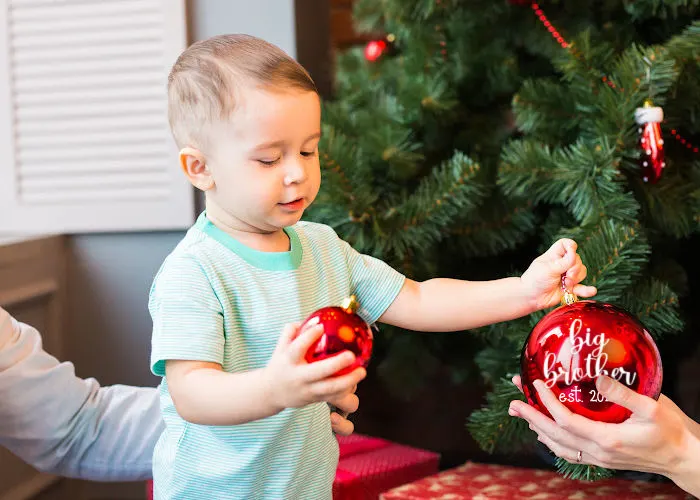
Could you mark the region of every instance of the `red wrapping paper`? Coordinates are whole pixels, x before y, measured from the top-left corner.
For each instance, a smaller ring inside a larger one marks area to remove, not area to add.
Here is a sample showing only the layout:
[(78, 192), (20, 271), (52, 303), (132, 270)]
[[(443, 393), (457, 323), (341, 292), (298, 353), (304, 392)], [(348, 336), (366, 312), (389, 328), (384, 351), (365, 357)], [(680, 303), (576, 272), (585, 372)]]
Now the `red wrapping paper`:
[(623, 500), (627, 499), (642, 500), (683, 500), (692, 498), (673, 484), (615, 479), (594, 482), (576, 481), (565, 479), (556, 472), (467, 462), (465, 465), (394, 488), (382, 494), (380, 500), (412, 500), (435, 499), (464, 500), (560, 500)]

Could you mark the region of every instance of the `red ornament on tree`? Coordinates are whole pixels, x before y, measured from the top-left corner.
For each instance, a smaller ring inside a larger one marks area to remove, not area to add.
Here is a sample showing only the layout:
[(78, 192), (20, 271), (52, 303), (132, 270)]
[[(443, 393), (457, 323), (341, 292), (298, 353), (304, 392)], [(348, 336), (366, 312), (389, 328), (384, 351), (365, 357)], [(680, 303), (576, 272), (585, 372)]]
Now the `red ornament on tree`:
[(356, 312), (359, 306), (354, 295), (346, 299), (340, 307), (328, 307), (320, 309), (310, 315), (302, 325), (301, 329), (319, 324), (323, 325), (324, 332), (321, 336), (310, 348), (307, 352), (305, 358), (309, 363), (321, 360), (338, 354), (346, 350), (353, 352), (356, 357), (355, 362), (350, 366), (337, 372), (336, 375), (342, 375), (350, 372), (358, 367), (367, 367), (371, 356), (373, 341), (373, 335), (370, 327)]
[(640, 146), (642, 150), (640, 162), (641, 169), (644, 182), (656, 183), (661, 176), (665, 163), (664, 142), (661, 133), (660, 124), (663, 120), (663, 109), (660, 107), (655, 107), (650, 100), (646, 100), (643, 108), (637, 108), (635, 115), (636, 122), (640, 125), (639, 132), (641, 134), (640, 141)]
[(373, 40), (366, 43), (364, 54), (366, 59), (370, 62), (375, 62), (383, 55), (387, 48), (387, 43), (383, 40)]
[(365, 59), (370, 62), (375, 62), (394, 49), (395, 36), (393, 34), (389, 34), (384, 39), (376, 40), (372, 40), (367, 43), (364, 50)]
[(629, 410), (609, 401), (597, 391), (595, 383), (598, 375), (608, 375), (639, 393), (657, 399), (660, 394), (662, 379), (662, 366), (659, 352), (655, 343), (643, 325), (634, 317), (622, 309), (612, 305), (588, 300), (580, 302), (568, 291), (565, 296), (566, 303), (548, 314), (537, 324), (528, 337), (521, 355), (521, 371), (522, 387), (529, 404), (546, 415), (551, 416), (539, 398), (533, 384), (538, 379), (544, 381), (562, 403), (573, 412), (596, 421), (615, 423), (622, 422), (631, 416)]

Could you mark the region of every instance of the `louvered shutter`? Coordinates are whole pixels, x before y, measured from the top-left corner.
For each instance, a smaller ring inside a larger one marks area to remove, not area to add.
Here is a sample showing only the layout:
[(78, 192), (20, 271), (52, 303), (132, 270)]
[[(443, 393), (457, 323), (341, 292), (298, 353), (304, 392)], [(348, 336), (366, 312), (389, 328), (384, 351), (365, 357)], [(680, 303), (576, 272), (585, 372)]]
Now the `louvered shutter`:
[(167, 126), (166, 87), (168, 70), (186, 45), (185, 0), (3, 0), (0, 17), (0, 147), (3, 162), (0, 166), (0, 232), (91, 232), (185, 228), (194, 220), (194, 193), (178, 166), (177, 151)]

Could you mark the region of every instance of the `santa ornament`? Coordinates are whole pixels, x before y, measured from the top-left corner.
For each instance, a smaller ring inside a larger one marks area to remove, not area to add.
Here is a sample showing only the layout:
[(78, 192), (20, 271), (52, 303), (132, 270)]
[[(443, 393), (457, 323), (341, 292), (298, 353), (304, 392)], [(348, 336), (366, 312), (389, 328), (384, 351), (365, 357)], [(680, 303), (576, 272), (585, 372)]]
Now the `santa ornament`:
[(564, 304), (549, 313), (535, 326), (524, 345), (521, 357), (521, 375), (523, 391), (529, 404), (546, 415), (551, 416), (540, 399), (532, 382), (540, 379), (568, 409), (575, 413), (597, 421), (616, 423), (622, 422), (631, 416), (630, 410), (609, 401), (596, 390), (596, 379), (601, 375), (608, 376), (641, 394), (657, 399), (660, 395), (662, 380), (662, 366), (659, 351), (651, 336), (638, 319), (621, 308), (608, 304), (590, 300), (580, 301), (568, 289), (564, 295)]
[(666, 165), (665, 160), (664, 143), (661, 132), (660, 124), (663, 120), (664, 116), (662, 107), (654, 106), (651, 100), (645, 100), (643, 107), (637, 108), (635, 112), (635, 120), (639, 127), (640, 138), (639, 143), (642, 150), (640, 159), (640, 163), (642, 178), (644, 182), (656, 183), (661, 176), (662, 172)]

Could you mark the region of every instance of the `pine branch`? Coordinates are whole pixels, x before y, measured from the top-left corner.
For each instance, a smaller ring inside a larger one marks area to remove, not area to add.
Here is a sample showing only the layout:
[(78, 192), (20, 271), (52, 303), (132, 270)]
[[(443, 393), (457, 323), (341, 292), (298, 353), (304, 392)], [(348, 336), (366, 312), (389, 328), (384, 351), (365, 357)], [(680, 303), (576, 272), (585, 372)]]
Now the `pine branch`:
[(389, 208), (382, 216), (384, 223), (395, 227), (386, 243), (397, 255), (403, 256), (409, 248), (425, 248), (445, 237), (444, 227), (451, 225), (456, 216), (473, 209), (481, 200), (484, 194), (483, 185), (478, 179), (479, 166), (461, 152), (456, 153), (439, 167), (433, 169), (430, 175), (424, 178), (416, 190)]
[(355, 30), (359, 33), (381, 33), (383, 27), (383, 23), (386, 16), (392, 14), (389, 12), (385, 13), (384, 8), (384, 2), (378, 2), (375, 0), (356, 0), (353, 5), (353, 17)]
[(677, 238), (683, 238), (689, 236), (696, 228), (695, 218), (700, 197), (700, 189), (697, 184), (689, 182), (685, 172), (676, 172), (674, 164), (669, 161), (662, 181), (652, 185), (644, 184), (639, 177), (638, 171), (629, 175), (635, 175), (633, 185), (642, 205), (645, 225), (657, 232)]
[(614, 48), (608, 43), (598, 40), (594, 43), (590, 28), (579, 34), (570, 43), (569, 50), (560, 52), (552, 59), (556, 68), (563, 76), (564, 81), (568, 82), (574, 89), (591, 90), (598, 87), (601, 75), (601, 68), (606, 68), (614, 61), (615, 53)]
[(412, 128), (401, 121), (392, 121), (391, 117), (386, 116), (383, 121), (381, 114), (372, 113), (367, 115), (366, 125), (362, 127), (365, 131), (363, 139), (363, 145), (368, 155), (374, 155), (390, 167), (387, 173), (389, 177), (396, 179), (406, 179), (415, 175), (424, 156), (421, 150), (423, 146), (416, 136)]
[(585, 283), (598, 287), (598, 292), (596, 299), (603, 302), (617, 302), (625, 291), (643, 271), (650, 253), (650, 248), (638, 225), (628, 226), (609, 219), (601, 221), (598, 225), (561, 230), (558, 237), (569, 237), (578, 242), (580, 256), (588, 269), (588, 276)]
[(679, 332), (684, 326), (678, 310), (679, 306), (677, 295), (666, 284), (654, 279), (646, 279), (633, 287), (629, 292), (624, 295), (620, 301), (620, 306), (638, 318), (654, 337), (658, 338), (667, 333)]
[(495, 255), (506, 250), (515, 248), (536, 230), (538, 219), (534, 211), (533, 205), (530, 201), (510, 200), (504, 200), (502, 194), (496, 193), (477, 211), (469, 214), (468, 219), (455, 225), (450, 233), (458, 237), (455, 242), (465, 257), (473, 257)]
[[(700, 20), (695, 20), (691, 25), (684, 29), (682, 33), (671, 38), (666, 45), (671, 57), (679, 61), (685, 60), (698, 62), (700, 51)], [(700, 0), (692, 0), (698, 5), (700, 5)]]
[(691, 15), (698, 14), (697, 9), (700, 5), (700, 0), (624, 0), (625, 9), (630, 15), (634, 21), (638, 21), (653, 18), (662, 19), (669, 18), (675, 18), (682, 14)]
[(487, 395), (487, 405), (472, 413), (468, 420), (467, 428), (482, 449), (489, 453), (493, 453), (496, 449), (506, 451), (515, 451), (534, 441), (534, 434), (529, 430), (527, 422), (522, 419), (511, 417), (508, 413), (508, 408), (511, 401), (518, 399), (525, 401), (524, 397), (511, 381), (504, 378), (498, 381), (492, 392)]
[(493, 383), (503, 376), (504, 373), (520, 373), (520, 351), (529, 330), (525, 330), (522, 342), (517, 342), (513, 339), (508, 337), (503, 337), (490, 340), (491, 345), (481, 350), (475, 357), (475, 361), (484, 379), (488, 384)]
[(607, 217), (630, 223), (636, 219), (638, 205), (632, 196), (625, 193), (618, 171), (613, 149), (606, 140), (591, 144), (579, 140), (574, 144), (565, 148), (552, 148), (529, 141), (513, 141), (503, 148), (502, 163), (499, 172), (498, 182), (508, 196), (528, 197), (536, 203), (541, 202), (561, 204), (568, 207), (572, 215), (582, 224), (595, 224), (602, 218)]
[[(335, 76), (336, 95), (342, 96), (342, 100), (332, 103), (333, 106), (342, 106), (347, 109), (363, 109), (370, 105), (372, 97), (381, 93), (383, 88), (383, 79), (379, 77), (383, 69), (391, 70), (391, 66), (396, 66), (396, 62), (392, 59), (385, 60), (376, 65), (369, 65), (365, 59), (363, 49), (358, 47), (339, 53), (335, 60), (338, 69)], [(354, 114), (347, 114), (345, 119), (350, 120), (354, 119)]]
[(611, 470), (596, 466), (590, 465), (571, 463), (561, 458), (557, 457), (556, 462), (557, 471), (565, 477), (574, 480), (595, 481), (612, 478), (615, 473)]
[(322, 127), (322, 138), (319, 148), (323, 182), (317, 199), (308, 210), (308, 217), (318, 222), (325, 223), (335, 228), (345, 225), (355, 226), (346, 231), (346, 237), (355, 238), (375, 214), (374, 207), (378, 195), (373, 186), (372, 169), (362, 160), (359, 148), (351, 140), (331, 125), (325, 124)]
[(513, 109), (519, 130), (534, 139), (546, 139), (553, 142), (561, 142), (568, 138), (579, 126), (579, 112), (576, 108), (576, 100), (572, 98), (570, 91), (567, 87), (552, 80), (540, 79), (525, 81), (513, 100)]

